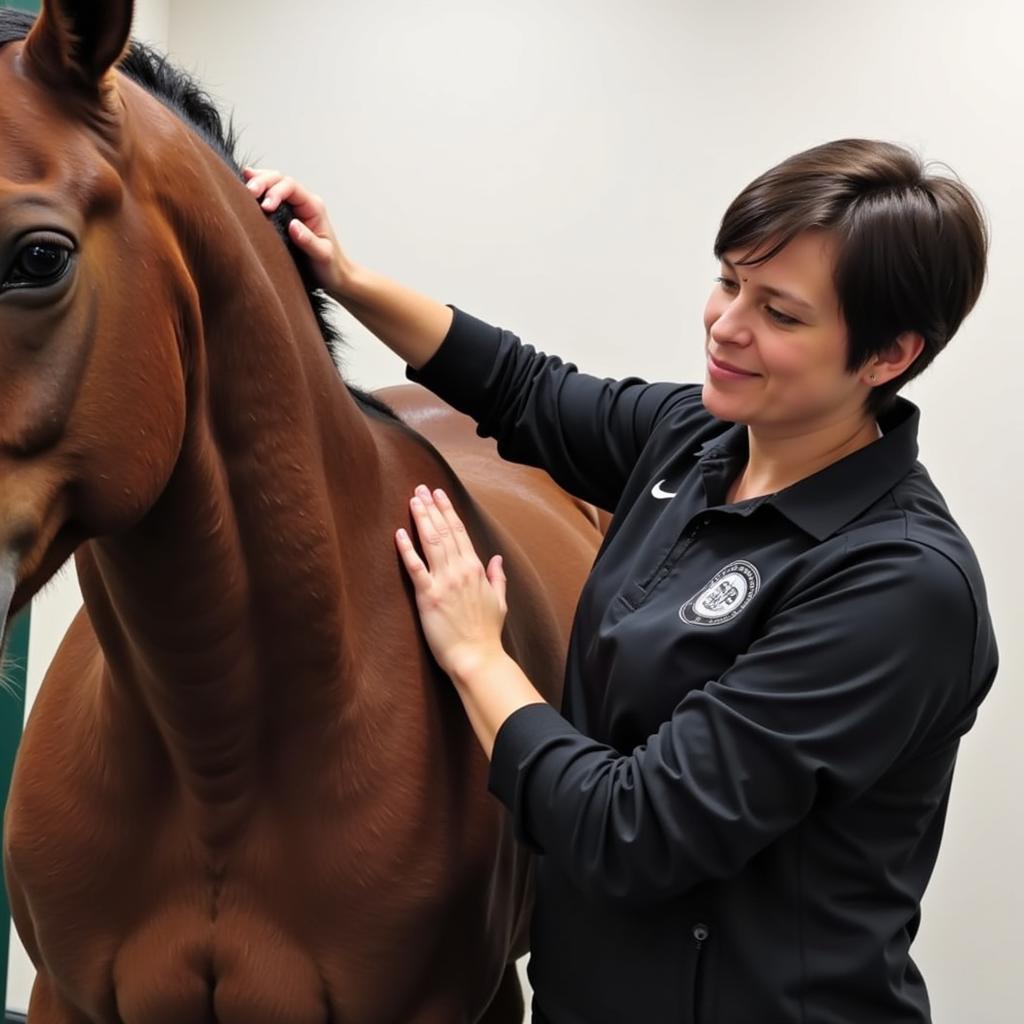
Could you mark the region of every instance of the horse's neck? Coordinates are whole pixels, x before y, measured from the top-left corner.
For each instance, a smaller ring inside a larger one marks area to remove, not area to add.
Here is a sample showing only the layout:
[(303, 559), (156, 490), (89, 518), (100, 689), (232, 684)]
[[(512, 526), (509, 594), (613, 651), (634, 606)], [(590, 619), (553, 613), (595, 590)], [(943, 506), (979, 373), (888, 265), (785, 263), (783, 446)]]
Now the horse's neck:
[[(217, 781), (226, 757), (234, 764), (250, 764), (270, 719), (284, 715), (315, 717), (339, 710), (353, 695), (345, 692), (359, 630), (352, 580), (364, 587), (389, 550), (368, 534), (379, 476), (376, 446), (366, 418), (337, 377), (320, 342), (304, 296), (258, 309), (249, 288), (238, 288), (247, 300), (234, 302), (204, 324), (203, 358), (188, 382), (188, 415), (180, 459), (163, 495), (135, 530), (91, 543), (79, 562), (83, 591), (114, 687), (140, 700), (200, 786), (208, 771)], [(291, 324), (303, 324), (306, 336), (297, 338)]]

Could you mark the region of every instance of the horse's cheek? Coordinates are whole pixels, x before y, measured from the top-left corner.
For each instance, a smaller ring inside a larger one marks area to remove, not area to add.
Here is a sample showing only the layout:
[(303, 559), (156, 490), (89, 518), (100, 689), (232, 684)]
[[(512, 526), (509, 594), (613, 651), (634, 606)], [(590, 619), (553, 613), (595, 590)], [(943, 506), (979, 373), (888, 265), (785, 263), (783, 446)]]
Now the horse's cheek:
[(88, 355), (90, 340), (82, 316), (76, 316), (66, 300), (49, 306), (26, 303), (24, 308), (9, 302), (0, 319), (0, 330), (3, 340), (0, 352), (0, 446), (22, 459), (43, 457), (61, 441), (67, 430), (67, 422), (76, 398), (78, 382)]
[(137, 523), (152, 507), (168, 483), (181, 450), (185, 426), (185, 389), (172, 318), (165, 313), (144, 320), (131, 335), (110, 333), (98, 341), (83, 378), (70, 425), (70, 446), (78, 451), (73, 466), (75, 481), (75, 516), (87, 525), (92, 534), (125, 529)]

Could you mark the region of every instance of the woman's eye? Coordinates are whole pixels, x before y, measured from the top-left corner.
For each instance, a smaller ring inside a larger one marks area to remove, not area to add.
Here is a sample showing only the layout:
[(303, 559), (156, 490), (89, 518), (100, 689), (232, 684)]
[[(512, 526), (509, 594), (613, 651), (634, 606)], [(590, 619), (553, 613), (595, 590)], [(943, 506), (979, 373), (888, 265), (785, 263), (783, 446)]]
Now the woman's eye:
[(725, 291), (733, 291), (737, 286), (735, 281), (724, 277), (716, 277), (715, 280)]
[(784, 326), (791, 326), (799, 324), (801, 322), (777, 310), (770, 306), (766, 306), (766, 310), (770, 317), (777, 323)]
[(71, 262), (72, 251), (67, 245), (49, 241), (34, 241), (24, 246), (16, 255), (10, 270), (3, 284), (3, 288), (30, 287), (42, 287), (55, 283), (65, 274)]

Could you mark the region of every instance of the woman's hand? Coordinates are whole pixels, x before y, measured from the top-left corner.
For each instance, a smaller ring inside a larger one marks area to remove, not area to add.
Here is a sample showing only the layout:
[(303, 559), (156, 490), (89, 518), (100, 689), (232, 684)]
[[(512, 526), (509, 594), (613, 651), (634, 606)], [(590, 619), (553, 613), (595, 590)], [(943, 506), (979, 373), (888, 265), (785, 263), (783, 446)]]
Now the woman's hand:
[(244, 168), (247, 188), (257, 197), (265, 213), (273, 213), (286, 200), (292, 207), (296, 216), (288, 224), (289, 237), (307, 257), (316, 283), (332, 298), (340, 303), (371, 332), (414, 369), (423, 367), (438, 350), (447, 335), (453, 320), (452, 309), (350, 261), (342, 249), (330, 222), (323, 200), (290, 178), (274, 170)]
[(498, 732), (509, 717), (524, 706), (543, 702), (543, 697), (503, 648), (501, 638), (506, 612), (506, 583), (500, 556), (491, 557), (486, 570), (477, 556), (462, 523), (444, 492), (420, 486), (409, 504), (426, 557), (426, 565), (418, 555), (407, 532), (400, 529), (395, 536), (399, 553), (412, 581), (424, 632), (438, 665), (450, 676), (474, 731), (487, 757), (491, 757)]
[(277, 210), (283, 201), (292, 205), (295, 215), (288, 225), (289, 234), (293, 242), (307, 257), (317, 283), (334, 299), (342, 301), (347, 297), (354, 276), (355, 268), (340, 246), (322, 199), (291, 178), (275, 170), (244, 168), (243, 172), (248, 189), (260, 200), (262, 209), (269, 214)]
[(506, 612), (506, 583), (500, 556), (493, 556), (485, 570), (474, 549), (464, 526), (444, 491), (438, 490), (432, 493), (422, 484), (409, 504), (426, 559), (426, 563), (419, 557), (405, 529), (397, 532), (396, 541), (403, 563), (413, 583), (422, 625), (429, 645), (440, 667), (456, 681), (476, 674), (487, 665), (507, 659), (500, 640)]

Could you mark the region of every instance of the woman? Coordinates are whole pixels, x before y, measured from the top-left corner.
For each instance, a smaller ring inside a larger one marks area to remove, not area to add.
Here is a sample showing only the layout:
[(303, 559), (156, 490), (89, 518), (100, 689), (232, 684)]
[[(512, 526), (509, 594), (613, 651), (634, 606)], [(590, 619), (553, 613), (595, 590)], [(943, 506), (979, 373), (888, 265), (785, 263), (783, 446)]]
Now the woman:
[(608, 537), (579, 603), (561, 712), (547, 705), (500, 645), (506, 587), (498, 556), (482, 567), (446, 495), (420, 487), (410, 503), (424, 558), (403, 530), (396, 535), (432, 651), (453, 682), (491, 764), (491, 789), (511, 808), (521, 837), (540, 855), (530, 974), (535, 989), (534, 1020), (554, 1024), (711, 1021), (727, 1024), (929, 1021), (927, 989), (908, 952), (918, 926), (920, 902), (937, 854), (957, 748), (995, 674), (996, 652), (981, 575), (969, 545), (917, 458), (918, 410), (896, 393), (945, 346), (975, 302), (984, 278), (987, 233), (975, 200), (960, 182), (928, 174), (915, 156), (896, 145), (845, 139), (795, 155), (750, 183), (726, 210), (714, 248), (721, 270), (704, 312), (707, 373), (703, 386), (594, 379), (467, 315), (424, 298), (351, 263), (337, 242), (321, 201), (277, 172), (247, 172), (249, 186), (270, 212), (286, 199), (296, 209), (290, 236), (308, 255), (324, 287), (409, 364), (409, 374), (476, 419), (506, 458), (542, 466), (567, 490), (615, 513)]

